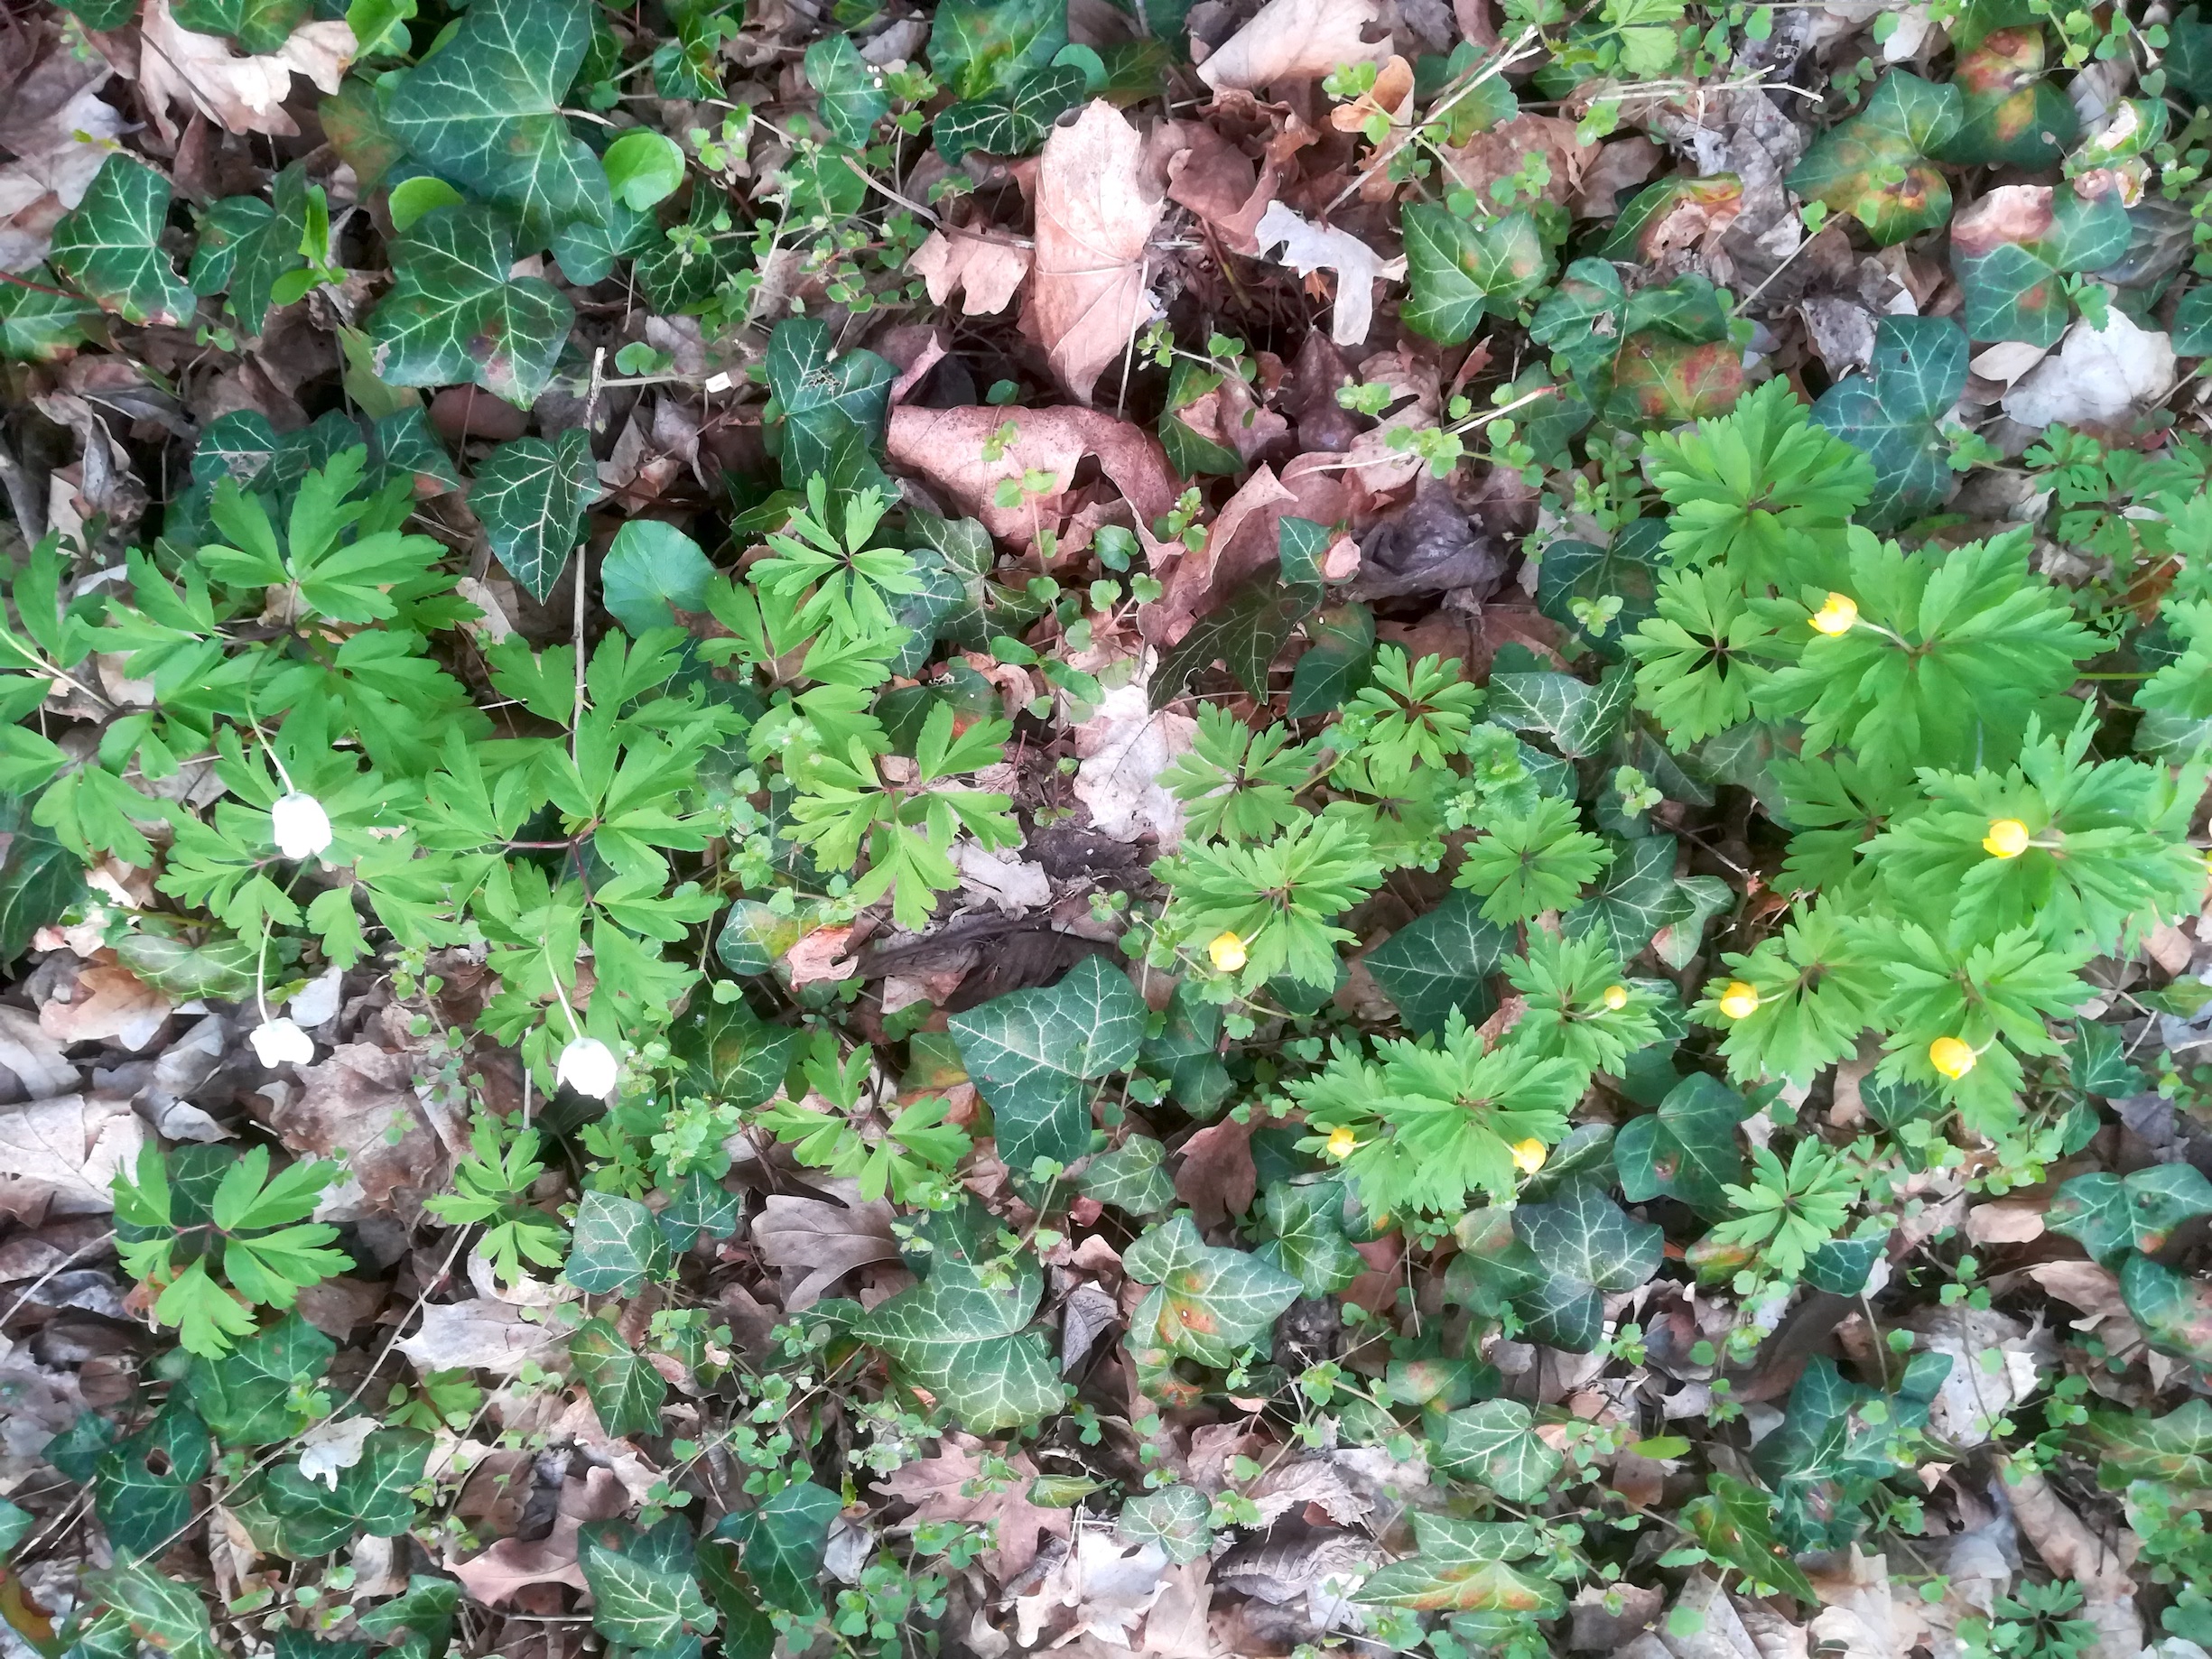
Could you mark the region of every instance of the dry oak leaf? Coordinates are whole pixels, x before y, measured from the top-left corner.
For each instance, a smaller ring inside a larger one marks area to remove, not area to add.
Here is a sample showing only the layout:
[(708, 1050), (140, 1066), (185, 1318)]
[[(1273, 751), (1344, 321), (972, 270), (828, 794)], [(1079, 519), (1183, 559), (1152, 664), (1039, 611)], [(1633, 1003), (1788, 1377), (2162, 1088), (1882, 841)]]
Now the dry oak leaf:
[(835, 1283), (863, 1265), (899, 1260), (901, 1253), (889, 1228), (894, 1211), (887, 1201), (841, 1204), (821, 1199), (775, 1194), (767, 1199), (761, 1216), (753, 1224), (752, 1235), (764, 1260), (782, 1271), (786, 1311), (795, 1312), (814, 1305)]
[(1402, 280), (1407, 268), (1403, 256), (1385, 262), (1365, 244), (1343, 230), (1310, 223), (1279, 201), (1270, 202), (1255, 232), (1259, 246), (1265, 254), (1282, 245), (1279, 262), (1305, 276), (1325, 267), (1338, 273), (1331, 337), (1338, 346), (1357, 346), (1365, 340), (1371, 324), (1374, 283), (1380, 279)]
[(531, 1585), (562, 1584), (582, 1591), (587, 1586), (579, 1561), (578, 1534), (585, 1524), (620, 1517), (627, 1508), (627, 1495), (611, 1469), (590, 1467), (581, 1480), (572, 1478), (562, 1484), (553, 1529), (544, 1538), (529, 1543), (512, 1537), (501, 1539), (469, 1562), (449, 1564), (472, 1599), (488, 1605), (498, 1605)]
[[(334, 1191), (332, 1200), (339, 1205), (358, 1204), (361, 1213), (389, 1206), (400, 1189), (427, 1193), (441, 1181), (446, 1154), (415, 1093), (410, 1057), (367, 1043), (339, 1044), (325, 1061), (296, 1069), (304, 1089), (297, 1098), (281, 1104), (270, 1121), (290, 1150), (338, 1159), (346, 1168), (349, 1183)], [(346, 1213), (335, 1219), (358, 1219), (358, 1214)]]
[(195, 109), (231, 133), (294, 136), (300, 128), (283, 107), (290, 96), (293, 74), (304, 75), (324, 93), (336, 93), (358, 48), (350, 29), (342, 19), (303, 23), (276, 53), (240, 57), (223, 38), (187, 31), (174, 20), (167, 0), (144, 0), (141, 30), (140, 79), (145, 104), (163, 138), (173, 146), (179, 134), (168, 113), (172, 106)]
[[(1055, 527), (1058, 515), (1046, 510), (1052, 496), (1069, 490), (1083, 458), (1095, 456), (1104, 474), (1128, 501), (1141, 540), (1152, 548), (1151, 522), (1170, 511), (1181, 487), (1157, 441), (1139, 428), (1101, 412), (1077, 408), (1007, 409), (975, 405), (943, 411), (903, 405), (891, 411), (886, 450), (892, 464), (929, 480), (951, 496), (964, 514), (977, 517), (993, 535), (1011, 541), (1028, 541), (1042, 514), (1046, 527)], [(993, 493), (999, 483), (1020, 479), (1029, 471), (1048, 473), (1054, 480), (1045, 497), (1011, 508), (998, 506)], [(1008, 425), (1014, 433), (1003, 446), (992, 441)]]
[(910, 258), (907, 268), (922, 276), (933, 302), (944, 305), (956, 291), (962, 292), (962, 312), (971, 317), (1000, 312), (1014, 297), (1031, 267), (1032, 255), (1027, 249), (961, 232), (935, 229)]
[(1370, 42), (1361, 38), (1364, 29), (1380, 22), (1382, 8), (1378, 0), (1272, 0), (1199, 65), (1196, 72), (1215, 92), (1252, 89), (1281, 82), (1316, 80), (1343, 65), (1357, 62), (1384, 63), (1392, 53), (1388, 37)]
[(1097, 98), (1073, 125), (1055, 129), (1045, 144), (1036, 175), (1035, 255), (1027, 318), (1059, 377), (1076, 399), (1086, 403), (1101, 371), (1128, 354), (1134, 333), (1157, 313), (1146, 290), (1148, 241), (1163, 209), (1163, 192), (1145, 166), (1144, 145), (1135, 128), (1109, 102)]
[(981, 1556), (986, 1570), (1002, 1585), (1027, 1568), (1036, 1555), (1040, 1535), (1068, 1538), (1071, 1511), (1037, 1506), (1028, 1500), (1029, 1487), (1039, 1472), (1027, 1452), (1015, 1452), (1003, 1458), (1016, 1478), (1002, 1484), (984, 1478), (981, 1454), (989, 1449), (973, 1437), (955, 1432), (946, 1435), (938, 1454), (906, 1464), (877, 1482), (883, 1492), (917, 1506), (906, 1524), (952, 1522), (970, 1526), (996, 1522), (996, 1543)]
[(74, 1094), (0, 1108), (0, 1214), (35, 1223), (49, 1215), (105, 1214), (114, 1209), (112, 1182), (118, 1169), (134, 1163), (146, 1137), (145, 1126), (123, 1098)]

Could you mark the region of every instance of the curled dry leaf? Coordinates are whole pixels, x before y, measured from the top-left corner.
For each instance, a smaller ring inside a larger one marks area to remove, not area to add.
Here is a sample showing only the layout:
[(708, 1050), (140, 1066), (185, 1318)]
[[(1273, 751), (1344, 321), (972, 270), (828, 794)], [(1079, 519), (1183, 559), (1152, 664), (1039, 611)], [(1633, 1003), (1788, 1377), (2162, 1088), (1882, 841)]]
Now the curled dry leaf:
[(1032, 253), (1027, 249), (961, 232), (940, 229), (934, 231), (908, 261), (908, 268), (922, 276), (933, 302), (944, 304), (956, 291), (962, 293), (962, 310), (964, 315), (978, 316), (999, 312), (1011, 301), (1032, 266)]
[(1198, 67), (1197, 75), (1215, 91), (1247, 90), (1284, 83), (1318, 79), (1342, 66), (1358, 62), (1383, 63), (1392, 55), (1388, 37), (1369, 42), (1362, 35), (1380, 22), (1382, 9), (1378, 0), (1271, 0)]
[[(937, 411), (902, 405), (891, 412), (886, 450), (893, 464), (929, 480), (949, 495), (962, 513), (978, 517), (993, 535), (1013, 541), (1028, 541), (1041, 514), (1046, 527), (1055, 527), (1060, 514), (1052, 511), (1052, 497), (1069, 490), (1083, 458), (1095, 455), (1101, 470), (1127, 500), (1140, 536), (1151, 547), (1151, 523), (1173, 506), (1180, 487), (1157, 441), (1137, 426), (1100, 412), (1073, 408), (1008, 409), (978, 406)], [(1017, 507), (1001, 507), (993, 497), (996, 486), (1032, 471), (1046, 473), (1055, 480), (1046, 496)], [(997, 433), (1010, 426), (1013, 433), (1004, 445), (994, 442)]]
[(1038, 166), (1036, 199), (1036, 237), (1029, 317), (1060, 378), (1073, 396), (1086, 403), (1101, 372), (1128, 353), (1135, 332), (1156, 313), (1146, 289), (1148, 241), (1162, 209), (1163, 193), (1144, 165), (1144, 144), (1134, 127), (1110, 103), (1099, 98), (1071, 125), (1055, 128), (1046, 143)]
[(142, 1050), (160, 1033), (172, 1008), (168, 997), (117, 963), (96, 963), (82, 969), (66, 1001), (58, 996), (41, 1006), (39, 1018), (42, 1030), (64, 1044), (86, 1042), (111, 1042), (122, 1049)]
[(854, 929), (849, 925), (816, 929), (802, 937), (782, 958), (794, 987), (813, 983), (837, 983), (853, 978), (860, 971), (857, 961), (844, 954)]
[(186, 30), (175, 21), (167, 0), (145, 0), (141, 21), (140, 79), (147, 109), (167, 142), (174, 145), (179, 133), (169, 114), (172, 108), (195, 109), (231, 133), (294, 136), (300, 128), (283, 107), (291, 95), (293, 76), (303, 75), (324, 93), (335, 93), (358, 49), (351, 30), (342, 19), (303, 23), (275, 54), (240, 57), (223, 39)]
[(1565, 207), (1581, 194), (1586, 171), (1598, 158), (1598, 146), (1577, 139), (1577, 122), (1561, 117), (1528, 114), (1473, 135), (1465, 145), (1438, 150), (1442, 168), (1457, 186), (1475, 191), (1486, 201), (1493, 199), (1490, 188), (1496, 181), (1522, 175), (1532, 156), (1542, 156), (1547, 174), (1541, 199)]
[(1254, 1124), (1227, 1117), (1192, 1134), (1180, 1147), (1181, 1162), (1173, 1179), (1176, 1195), (1190, 1206), (1201, 1227), (1212, 1228), (1250, 1209), (1257, 1191), (1258, 1175), (1250, 1144)]
[(1259, 224), (1255, 236), (1263, 254), (1281, 246), (1280, 262), (1306, 276), (1324, 268), (1337, 273), (1336, 298), (1330, 338), (1339, 346), (1354, 347), (1364, 341), (1371, 325), (1374, 283), (1381, 280), (1402, 280), (1407, 270), (1404, 257), (1383, 261), (1365, 244), (1342, 229), (1313, 225), (1278, 200), (1270, 204)]
[(425, 1304), (418, 1330), (395, 1344), (422, 1374), (455, 1369), (483, 1369), (499, 1376), (512, 1376), (532, 1358), (543, 1363), (566, 1339), (572, 1323), (567, 1315), (549, 1311), (534, 1321), (526, 1320), (516, 1307), (487, 1299), (472, 1299), (462, 1302)]
[(511, 1599), (524, 1589), (539, 1584), (561, 1584), (581, 1590), (587, 1588), (579, 1559), (578, 1536), (584, 1524), (622, 1516), (627, 1506), (627, 1496), (613, 1470), (590, 1466), (581, 1478), (572, 1478), (562, 1484), (553, 1527), (544, 1538), (530, 1542), (513, 1537), (501, 1539), (469, 1562), (449, 1564), (472, 1598), (492, 1607)]

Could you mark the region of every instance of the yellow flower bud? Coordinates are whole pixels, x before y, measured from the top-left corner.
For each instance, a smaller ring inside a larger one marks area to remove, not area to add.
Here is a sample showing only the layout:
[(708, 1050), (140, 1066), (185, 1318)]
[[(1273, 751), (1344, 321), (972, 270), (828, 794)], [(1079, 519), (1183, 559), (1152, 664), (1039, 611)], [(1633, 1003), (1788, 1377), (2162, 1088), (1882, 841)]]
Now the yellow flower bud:
[(1733, 980), (1725, 987), (1718, 1004), (1723, 1014), (1732, 1020), (1743, 1020), (1757, 1011), (1761, 1005), (1761, 999), (1755, 988), (1742, 980)]
[(1232, 973), (1243, 969), (1248, 959), (1246, 942), (1234, 932), (1224, 931), (1213, 940), (1208, 948), (1213, 965), (1219, 972)]
[(1512, 1158), (1517, 1167), (1525, 1174), (1533, 1174), (1541, 1169), (1548, 1155), (1548, 1150), (1539, 1139), (1529, 1137), (1515, 1145), (1511, 1150)]
[(1929, 1053), (1930, 1062), (1935, 1069), (1946, 1076), (1955, 1080), (1960, 1079), (1974, 1069), (1978, 1060), (1977, 1052), (1964, 1041), (1955, 1036), (1943, 1036), (1930, 1043)]
[(1985, 851), (1994, 857), (2008, 859), (2021, 856), (2029, 847), (2031, 840), (2030, 831), (2021, 820), (2007, 819), (1992, 820), (1983, 842)]
[(1614, 984), (1608, 987), (1602, 994), (1602, 1001), (1605, 1008), (1612, 1011), (1620, 1011), (1627, 1006), (1631, 994), (1624, 985)]
[(1349, 1157), (1357, 1146), (1357, 1136), (1350, 1126), (1339, 1126), (1331, 1133), (1326, 1143), (1326, 1150), (1330, 1156), (1340, 1161)]
[(1822, 607), (1810, 619), (1811, 627), (1824, 635), (1838, 636), (1850, 631), (1858, 620), (1858, 608), (1851, 597), (1836, 592), (1830, 592)]

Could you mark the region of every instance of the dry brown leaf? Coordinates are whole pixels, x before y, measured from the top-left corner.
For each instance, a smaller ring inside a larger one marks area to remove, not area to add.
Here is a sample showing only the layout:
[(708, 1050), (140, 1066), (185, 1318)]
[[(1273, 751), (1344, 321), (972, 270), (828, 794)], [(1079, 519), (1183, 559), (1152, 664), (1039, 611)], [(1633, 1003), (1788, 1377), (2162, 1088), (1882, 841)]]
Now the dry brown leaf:
[(2087, 1651), (2090, 1659), (2137, 1659), (2143, 1647), (2142, 1629), (2129, 1569), (2119, 1552), (2099, 1537), (2056, 1496), (2042, 1474), (2025, 1463), (2001, 1457), (1999, 1462), (2018, 1527), (2056, 1578), (2076, 1580), (2084, 1593), (2080, 1615), (2096, 1627), (2097, 1637)]
[(75, 207), (129, 123), (122, 113), (98, 95), (112, 71), (100, 56), (58, 51), (51, 53), (12, 89), (0, 111), (0, 148), (17, 159), (0, 170), (0, 270), (23, 271), (46, 256), (53, 225), (64, 210)]
[(1597, 145), (1577, 141), (1577, 122), (1561, 117), (1528, 114), (1473, 135), (1465, 145), (1438, 151), (1445, 170), (1456, 184), (1491, 200), (1490, 187), (1496, 180), (1519, 176), (1533, 155), (1543, 156), (1549, 174), (1541, 199), (1564, 206), (1579, 193), (1586, 169), (1597, 159)]
[(28, 1010), (0, 1004), (0, 1072), (14, 1077), (16, 1087), (8, 1092), (13, 1098), (49, 1098), (72, 1091), (79, 1081), (78, 1069), (69, 1061), (60, 1044)]
[(2045, 1232), (2044, 1203), (2031, 1200), (2012, 1199), (1976, 1205), (1967, 1212), (1965, 1231), (1974, 1244), (1984, 1246), (2030, 1242)]
[(1077, 1534), (1072, 1548), (1056, 1541), (1033, 1562), (1029, 1580), (1011, 1598), (1021, 1646), (1035, 1649), (1047, 1628), (1055, 1633), (1051, 1646), (1062, 1646), (1090, 1632), (1118, 1648), (1128, 1648), (1131, 1630), (1165, 1589), (1168, 1558), (1158, 1543), (1125, 1543), (1105, 1526), (1085, 1526)]
[(1147, 637), (1163, 647), (1179, 643), (1195, 618), (1217, 607), (1234, 589), (1278, 558), (1278, 526), (1284, 513), (1297, 506), (1297, 496), (1264, 464), (1255, 468), (1222, 509), (1201, 549), (1183, 551), (1166, 577), (1161, 598), (1140, 608), (1140, 624)]
[(821, 1199), (780, 1194), (768, 1197), (751, 1233), (764, 1260), (783, 1272), (785, 1310), (795, 1312), (813, 1305), (837, 1282), (861, 1266), (900, 1259), (899, 1247), (889, 1228), (894, 1210), (885, 1200), (845, 1205)]
[(1370, 42), (1360, 38), (1365, 29), (1379, 23), (1382, 9), (1378, 0), (1271, 0), (1198, 66), (1197, 75), (1216, 91), (1248, 90), (1280, 83), (1319, 79), (1341, 66), (1355, 62), (1383, 63), (1392, 53), (1388, 37)]
[(84, 1042), (113, 1042), (116, 1046), (134, 1051), (143, 1049), (157, 1036), (171, 1013), (172, 1004), (160, 990), (144, 982), (120, 964), (95, 963), (82, 969), (66, 1001), (58, 996), (40, 1007), (40, 1029), (64, 1044)]
[(144, 1125), (124, 1099), (74, 1094), (0, 1108), (0, 1212), (34, 1224), (48, 1215), (100, 1214), (113, 1210), (112, 1182), (117, 1170), (134, 1163), (147, 1135)]
[(513, 1537), (501, 1539), (469, 1562), (449, 1564), (471, 1598), (488, 1605), (497, 1605), (532, 1584), (562, 1584), (581, 1590), (588, 1588), (579, 1562), (578, 1535), (584, 1524), (619, 1517), (627, 1506), (627, 1497), (616, 1475), (609, 1469), (591, 1466), (581, 1479), (572, 1478), (563, 1483), (553, 1527), (545, 1538), (527, 1543)]
[(854, 929), (849, 925), (817, 929), (804, 935), (782, 958), (794, 987), (813, 983), (837, 983), (855, 977), (860, 970), (857, 961), (844, 954)]
[(1147, 244), (1162, 209), (1163, 193), (1144, 165), (1144, 145), (1135, 128), (1108, 101), (1093, 100), (1075, 124), (1055, 128), (1045, 144), (1036, 175), (1035, 264), (1030, 295), (1031, 320), (1056, 372), (1075, 399), (1087, 403), (1101, 372), (1128, 354), (1135, 332), (1155, 313), (1147, 292)]
[(417, 1331), (395, 1345), (423, 1373), (457, 1369), (484, 1369), (504, 1376), (515, 1374), (528, 1358), (544, 1359), (568, 1335), (573, 1321), (559, 1310), (544, 1311), (534, 1321), (524, 1320), (521, 1309), (488, 1299), (473, 1299), (460, 1302), (425, 1305)]
[(275, 54), (240, 57), (224, 39), (187, 31), (174, 20), (167, 0), (144, 0), (141, 27), (140, 79), (145, 104), (163, 138), (173, 146), (179, 134), (169, 115), (171, 107), (194, 108), (231, 133), (294, 136), (300, 128), (282, 107), (290, 97), (293, 74), (304, 75), (324, 93), (335, 93), (358, 49), (350, 29), (341, 19), (302, 24)]
[(1407, 268), (1403, 256), (1384, 262), (1365, 244), (1342, 229), (1313, 225), (1278, 201), (1270, 203), (1255, 230), (1256, 241), (1264, 254), (1281, 245), (1280, 262), (1305, 276), (1324, 268), (1338, 273), (1331, 337), (1338, 346), (1357, 346), (1365, 340), (1371, 326), (1374, 284), (1377, 281), (1403, 279)]
[(1003, 1458), (1017, 1478), (1002, 1485), (983, 1479), (981, 1456), (988, 1448), (970, 1435), (948, 1433), (936, 1455), (908, 1463), (877, 1482), (886, 1494), (917, 1506), (908, 1523), (949, 1522), (972, 1526), (996, 1521), (996, 1545), (982, 1554), (983, 1566), (1002, 1586), (1026, 1569), (1036, 1556), (1040, 1536), (1069, 1537), (1070, 1510), (1036, 1506), (1027, 1499), (1028, 1486), (1040, 1473), (1027, 1452), (1015, 1452)]
[[(1054, 529), (1062, 516), (1052, 499), (1071, 488), (1077, 467), (1085, 456), (1095, 456), (1107, 478), (1123, 493), (1147, 547), (1152, 547), (1151, 523), (1172, 508), (1181, 487), (1157, 440), (1139, 427), (1098, 411), (1073, 408), (1014, 409), (976, 406), (937, 411), (904, 405), (891, 412), (886, 449), (892, 464), (925, 478), (950, 495), (963, 513), (978, 517), (994, 536), (1027, 542), (1037, 524)], [(1034, 470), (1049, 474), (1054, 481), (1046, 496), (1012, 509), (997, 505), (993, 492), (998, 485)], [(1014, 428), (1013, 439), (1001, 447), (990, 442), (1008, 424)]]
[(1000, 242), (940, 229), (934, 231), (908, 261), (908, 268), (923, 277), (932, 301), (943, 305), (956, 291), (962, 292), (962, 312), (971, 317), (1001, 311), (1015, 295), (1032, 265), (1031, 251)]
[(1201, 1227), (1219, 1226), (1231, 1215), (1241, 1215), (1250, 1206), (1257, 1191), (1257, 1172), (1250, 1146), (1253, 1125), (1231, 1117), (1195, 1131), (1180, 1147), (1181, 1162), (1174, 1178), (1175, 1191), (1192, 1209)]
[(297, 1068), (303, 1088), (301, 1097), (279, 1106), (271, 1121), (289, 1149), (339, 1160), (347, 1169), (348, 1183), (334, 1191), (331, 1201), (343, 1208), (336, 1219), (348, 1219), (392, 1205), (398, 1192), (428, 1193), (442, 1180), (446, 1152), (425, 1116), (414, 1089), (410, 1057), (363, 1043), (339, 1045), (324, 1062)]

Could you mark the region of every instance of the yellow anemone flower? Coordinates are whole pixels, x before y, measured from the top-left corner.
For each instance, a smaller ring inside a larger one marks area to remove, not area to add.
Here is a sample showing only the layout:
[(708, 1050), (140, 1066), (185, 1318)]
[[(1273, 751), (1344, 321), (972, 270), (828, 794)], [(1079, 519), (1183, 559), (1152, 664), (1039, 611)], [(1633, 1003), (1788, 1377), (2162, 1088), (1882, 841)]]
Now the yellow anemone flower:
[(1858, 620), (1858, 607), (1851, 597), (1836, 592), (1830, 592), (1822, 607), (1810, 618), (1810, 626), (1826, 636), (1838, 636), (1850, 631)]
[(1629, 988), (1620, 983), (1608, 986), (1602, 995), (1602, 1001), (1605, 1008), (1612, 1011), (1620, 1011), (1627, 1006), (1631, 995)]
[(1349, 1157), (1357, 1146), (1357, 1136), (1350, 1126), (1341, 1126), (1331, 1132), (1326, 1144), (1326, 1150), (1330, 1156), (1340, 1161)]
[(1232, 973), (1241, 969), (1249, 959), (1246, 942), (1233, 931), (1224, 931), (1211, 941), (1208, 949), (1213, 966), (1220, 972)]
[(1930, 1043), (1929, 1053), (1930, 1062), (1935, 1069), (1948, 1078), (1957, 1080), (1973, 1070), (1978, 1061), (1978, 1055), (1973, 1047), (1956, 1036), (1943, 1036)]
[(1516, 1166), (1525, 1174), (1534, 1174), (1542, 1167), (1548, 1155), (1548, 1148), (1538, 1139), (1529, 1136), (1512, 1146), (1511, 1154)]
[(2031, 844), (2030, 831), (2021, 820), (2007, 819), (1992, 820), (1983, 844), (1986, 852), (1995, 858), (2007, 859), (2021, 856)]
[(1761, 1005), (1761, 999), (1755, 988), (1744, 981), (1733, 980), (1724, 989), (1718, 1005), (1723, 1014), (1732, 1020), (1743, 1020), (1757, 1011)]

